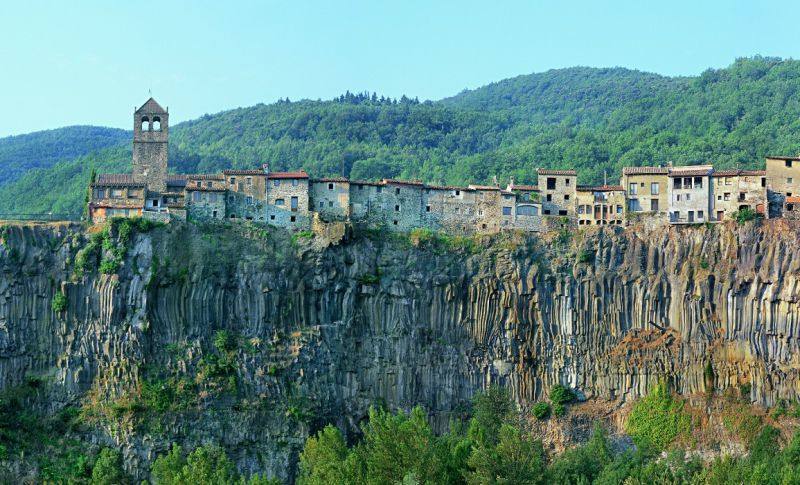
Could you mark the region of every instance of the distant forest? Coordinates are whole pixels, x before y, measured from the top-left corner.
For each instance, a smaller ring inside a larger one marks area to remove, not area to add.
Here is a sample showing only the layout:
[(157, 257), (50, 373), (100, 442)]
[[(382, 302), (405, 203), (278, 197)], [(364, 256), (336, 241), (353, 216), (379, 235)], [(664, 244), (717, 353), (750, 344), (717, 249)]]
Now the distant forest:
[[(714, 163), (718, 168), (757, 168), (768, 154), (798, 155), (800, 146), (800, 61), (758, 57), (740, 59), (726, 69), (708, 70), (695, 77), (668, 77), (620, 68), (604, 69), (577, 67), (515, 77), (435, 102), (406, 98), (390, 99), (371, 93), (348, 93), (329, 101), (284, 101), (223, 112), (177, 125), (171, 128), (170, 167), (175, 172), (209, 172), (229, 167), (252, 168), (267, 163), (272, 170), (304, 169), (314, 176), (343, 175), (358, 179), (403, 178), (450, 184), (489, 182), (494, 175), (504, 182), (511, 176), (518, 182), (536, 183), (535, 168), (576, 168), (583, 184), (618, 180), (623, 165)], [(0, 212), (57, 212), (80, 213), (85, 187), (93, 168), (99, 171), (129, 171), (130, 132), (101, 128), (73, 127), (0, 140), (0, 163), (9, 169), (0, 176)], [(46, 133), (50, 143), (35, 142)]]

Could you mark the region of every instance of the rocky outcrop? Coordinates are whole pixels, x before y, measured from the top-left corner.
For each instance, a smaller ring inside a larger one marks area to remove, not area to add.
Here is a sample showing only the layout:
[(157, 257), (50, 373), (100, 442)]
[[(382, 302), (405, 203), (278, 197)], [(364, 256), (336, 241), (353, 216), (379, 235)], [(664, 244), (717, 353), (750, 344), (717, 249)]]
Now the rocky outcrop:
[[(34, 377), (45, 383), (31, 405), (51, 414), (67, 406), (81, 407), (90, 441), (121, 446), (130, 470), (142, 479), (152, 459), (176, 440), (190, 446), (211, 441), (224, 445), (243, 470), (261, 470), (291, 480), (299, 449), (310, 432), (329, 421), (352, 433), (374, 403), (405, 409), (422, 403), (439, 429), (452, 417), (463, 415), (474, 392), (494, 382), (507, 386), (523, 406), (536, 401), (556, 382), (573, 386), (584, 399), (633, 400), (664, 379), (686, 396), (734, 387), (748, 389), (753, 402), (768, 405), (780, 398), (796, 398), (800, 384), (798, 359), (800, 258), (795, 225), (778, 220), (742, 227), (725, 225), (663, 228), (655, 230), (609, 228), (535, 236), (506, 234), (475, 240), (419, 239), (349, 232), (339, 244), (246, 226), (199, 226), (179, 224), (131, 235), (120, 265), (107, 275), (93, 269), (76, 276), (76, 257), (92, 236), (75, 225), (10, 225), (3, 228), (0, 257), (0, 386), (8, 391)], [(58, 312), (52, 300), (57, 291), (66, 294), (66, 308)]]

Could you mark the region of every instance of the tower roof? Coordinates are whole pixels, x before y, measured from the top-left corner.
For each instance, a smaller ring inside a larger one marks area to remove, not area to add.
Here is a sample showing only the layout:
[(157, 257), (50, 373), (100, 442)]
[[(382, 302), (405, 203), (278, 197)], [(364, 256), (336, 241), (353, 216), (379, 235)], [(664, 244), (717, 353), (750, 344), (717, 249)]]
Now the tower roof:
[(143, 113), (164, 114), (168, 112), (154, 100), (151, 96), (135, 113)]

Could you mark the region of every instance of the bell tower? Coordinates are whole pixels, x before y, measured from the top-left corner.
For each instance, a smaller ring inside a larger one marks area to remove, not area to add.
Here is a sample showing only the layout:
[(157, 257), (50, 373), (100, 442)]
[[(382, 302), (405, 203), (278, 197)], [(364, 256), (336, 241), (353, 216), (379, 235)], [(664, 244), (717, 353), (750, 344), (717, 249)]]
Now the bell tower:
[(166, 190), (168, 151), (168, 132), (169, 128), (168, 117), (168, 111), (163, 108), (151, 97), (134, 114), (133, 167), (133, 177), (135, 182), (144, 183), (149, 191), (162, 192)]

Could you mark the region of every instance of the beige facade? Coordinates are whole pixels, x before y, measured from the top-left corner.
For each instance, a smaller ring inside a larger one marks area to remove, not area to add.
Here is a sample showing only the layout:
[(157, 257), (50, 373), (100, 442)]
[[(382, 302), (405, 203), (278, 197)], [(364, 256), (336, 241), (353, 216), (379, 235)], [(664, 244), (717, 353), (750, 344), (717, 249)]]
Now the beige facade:
[(621, 186), (600, 186), (596, 187), (578, 186), (576, 190), (576, 216), (578, 225), (604, 225), (609, 224), (622, 225), (624, 220), (625, 194)]
[(627, 200), (626, 212), (633, 214), (640, 213), (648, 213), (652, 215), (666, 214), (668, 209), (668, 179), (669, 167), (625, 167), (622, 173), (621, 183)]
[(747, 208), (765, 215), (766, 207), (766, 171), (737, 170), (729, 170), (715, 171), (712, 177), (712, 192), (714, 220), (721, 221), (730, 219), (735, 212)]
[(709, 165), (671, 167), (669, 174), (669, 222), (674, 224), (691, 223), (701, 223), (713, 221), (711, 198), (711, 176), (713, 172), (713, 167)]
[(317, 213), (323, 221), (327, 222), (341, 220), (347, 220), (350, 216), (350, 181), (345, 178), (338, 177), (332, 178), (312, 179), (310, 183), (310, 193), (311, 205), (310, 210)]
[(575, 214), (575, 202), (577, 175), (574, 170), (554, 170), (538, 169), (537, 172), (543, 215), (548, 215), (571, 216)]

